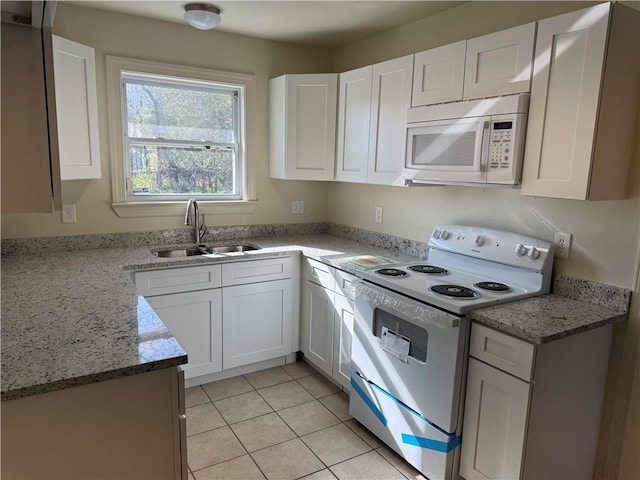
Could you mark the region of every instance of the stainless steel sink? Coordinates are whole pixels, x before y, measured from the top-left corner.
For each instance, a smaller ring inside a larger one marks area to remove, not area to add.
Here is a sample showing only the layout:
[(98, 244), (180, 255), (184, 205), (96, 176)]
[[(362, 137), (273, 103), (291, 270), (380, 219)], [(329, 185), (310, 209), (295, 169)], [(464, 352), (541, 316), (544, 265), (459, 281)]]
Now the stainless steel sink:
[(235, 252), (243, 252), (257, 250), (261, 248), (250, 244), (238, 244), (236, 245), (230, 245), (208, 246), (204, 245), (198, 246), (182, 247), (156, 250), (150, 251), (154, 256), (166, 258), (169, 257), (181, 257), (228, 253)]
[(257, 250), (260, 248), (253, 245), (247, 244), (241, 244), (239, 245), (226, 245), (210, 247), (216, 253), (244, 252)]

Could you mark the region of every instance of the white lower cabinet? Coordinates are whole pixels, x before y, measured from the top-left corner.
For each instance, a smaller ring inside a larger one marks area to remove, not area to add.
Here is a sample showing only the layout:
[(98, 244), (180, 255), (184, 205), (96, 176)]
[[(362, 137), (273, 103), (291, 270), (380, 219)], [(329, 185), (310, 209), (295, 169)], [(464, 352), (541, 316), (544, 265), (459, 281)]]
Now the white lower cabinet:
[(350, 389), (351, 367), (351, 349), (355, 307), (353, 301), (336, 293), (334, 307), (334, 329), (332, 377), (346, 389)]
[[(300, 347), (307, 360), (346, 389), (350, 389), (351, 349), (351, 341), (353, 329), (354, 307), (353, 300), (341, 294), (353, 295), (353, 290), (340, 287), (341, 283), (352, 283), (356, 277), (311, 259), (306, 259), (303, 278), (303, 298), (301, 322), (301, 336)], [(322, 285), (315, 283), (322, 280)]]
[(223, 368), (227, 369), (266, 360), (291, 353), (291, 330), (293, 321), (292, 302), (292, 279), (281, 280), (228, 287), (223, 288), (223, 296), (222, 300), (223, 310), (222, 318)]
[[(298, 350), (299, 336), (298, 321), (299, 301), (299, 258), (282, 256), (274, 258), (253, 258), (225, 263), (137, 272), (135, 276), (136, 287), (188, 354), (188, 362), (184, 367), (185, 377), (192, 386), (267, 367), (264, 362), (273, 362)], [(242, 371), (230, 370), (242, 366)]]
[(469, 363), (466, 399), (464, 434), (465, 442), (460, 471), (467, 480), (476, 479), (514, 479), (519, 478), (522, 460), (530, 384), (472, 358)]
[(222, 371), (222, 298), (221, 289), (198, 291), (157, 296), (145, 298), (188, 354), (188, 362), (183, 368), (186, 379)]
[(535, 345), (475, 323), (472, 326), (460, 466), (460, 476), (467, 480), (520, 479), (592, 478), (606, 378), (612, 328), (610, 325), (549, 342)]
[(304, 287), (303, 312), (301, 328), (301, 350), (307, 359), (318, 368), (329, 375), (332, 375), (333, 365), (334, 319), (334, 309), (333, 304), (335, 295), (333, 291), (306, 280)]

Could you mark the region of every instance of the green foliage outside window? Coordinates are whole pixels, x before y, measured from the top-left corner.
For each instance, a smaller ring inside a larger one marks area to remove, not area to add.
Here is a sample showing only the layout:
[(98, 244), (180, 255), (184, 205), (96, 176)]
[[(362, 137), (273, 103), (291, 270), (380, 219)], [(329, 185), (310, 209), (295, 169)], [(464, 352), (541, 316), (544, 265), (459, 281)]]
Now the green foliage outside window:
[(236, 195), (237, 118), (236, 90), (197, 85), (177, 84), (135, 78), (125, 79), (126, 107), (126, 133), (128, 140), (129, 176), (133, 195)]

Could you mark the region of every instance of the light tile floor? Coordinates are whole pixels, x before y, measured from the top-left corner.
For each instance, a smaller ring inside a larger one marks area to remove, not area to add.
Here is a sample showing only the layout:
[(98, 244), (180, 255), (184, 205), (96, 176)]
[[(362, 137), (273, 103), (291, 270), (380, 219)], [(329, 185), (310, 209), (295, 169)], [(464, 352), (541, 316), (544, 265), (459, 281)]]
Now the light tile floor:
[(348, 396), (304, 361), (186, 389), (189, 480), (224, 480), (243, 479), (293, 480), (297, 479), (316, 480), (341, 479), (424, 480), (423, 476), (352, 418), (348, 412)]

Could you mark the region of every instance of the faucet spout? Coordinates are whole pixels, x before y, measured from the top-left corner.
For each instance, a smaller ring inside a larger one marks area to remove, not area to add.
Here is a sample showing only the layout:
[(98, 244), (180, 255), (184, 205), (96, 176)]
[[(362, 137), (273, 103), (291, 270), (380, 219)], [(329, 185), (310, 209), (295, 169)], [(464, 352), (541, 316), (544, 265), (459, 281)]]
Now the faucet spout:
[[(198, 205), (196, 200), (191, 197), (188, 201), (185, 214), (185, 225), (194, 227), (195, 239), (195, 243), (197, 244), (201, 243), (202, 237), (206, 232), (207, 228), (204, 221), (204, 213), (202, 216), (202, 221), (200, 224), (200, 218)], [(192, 209), (193, 211), (193, 223), (191, 220), (191, 214)]]

